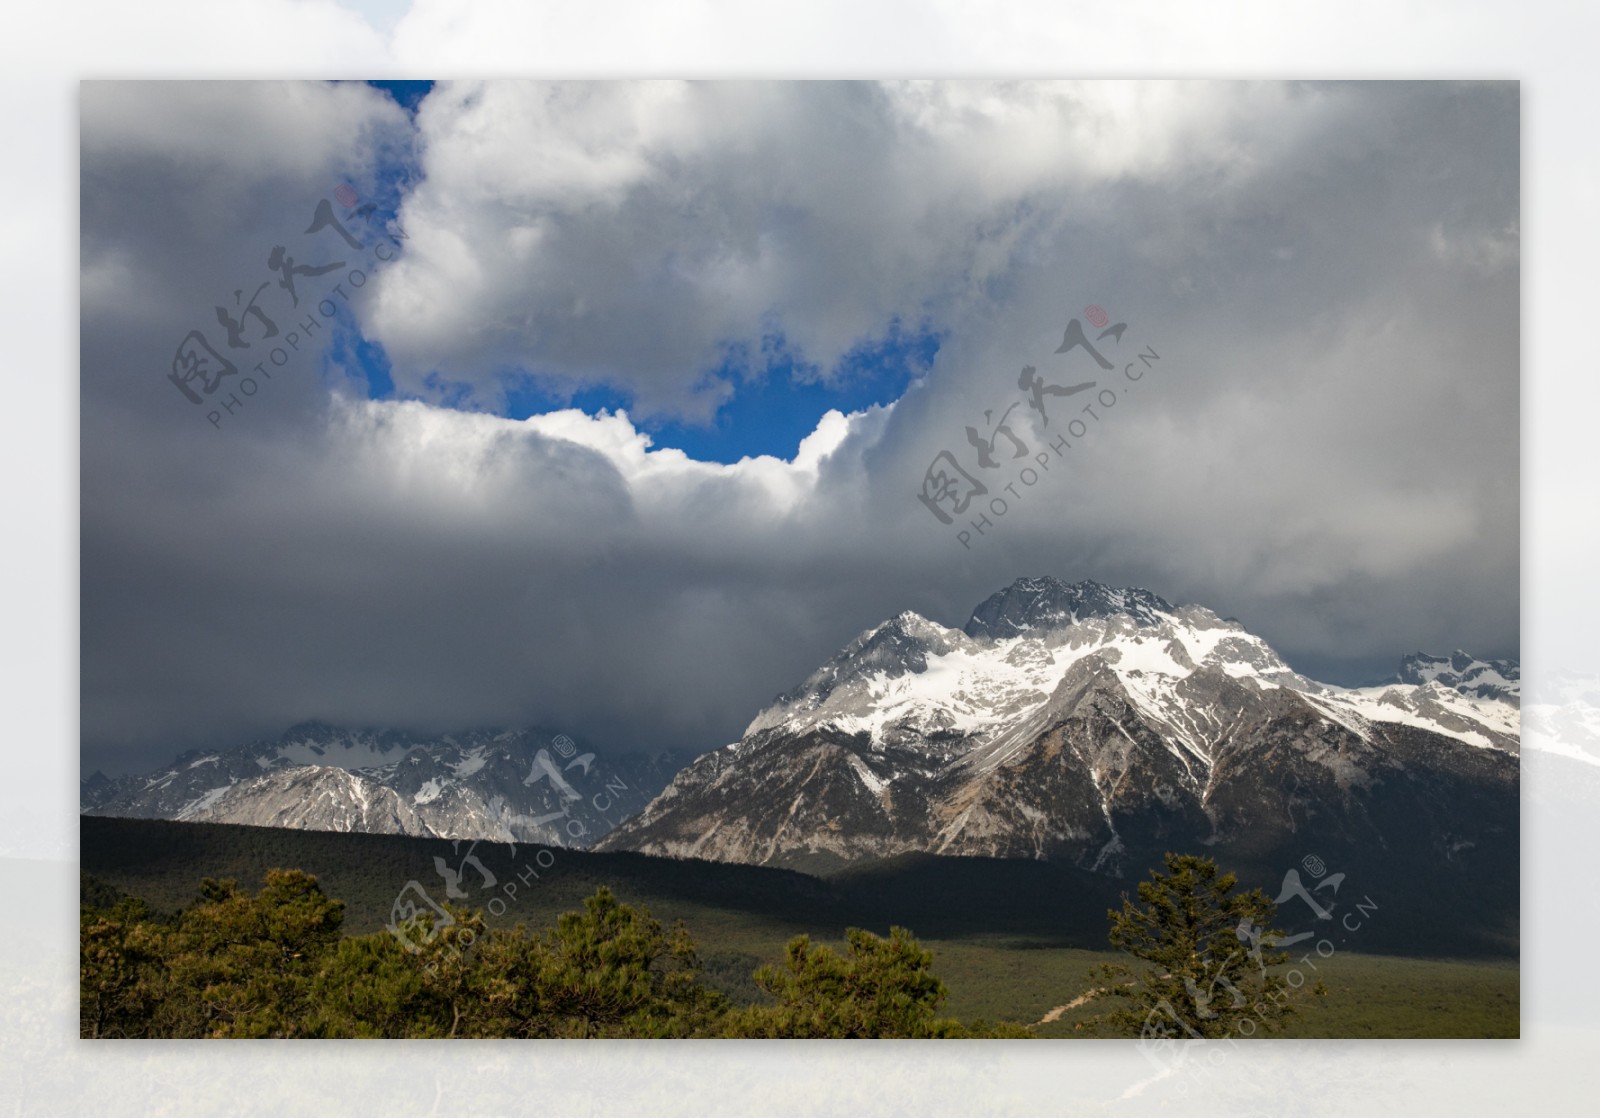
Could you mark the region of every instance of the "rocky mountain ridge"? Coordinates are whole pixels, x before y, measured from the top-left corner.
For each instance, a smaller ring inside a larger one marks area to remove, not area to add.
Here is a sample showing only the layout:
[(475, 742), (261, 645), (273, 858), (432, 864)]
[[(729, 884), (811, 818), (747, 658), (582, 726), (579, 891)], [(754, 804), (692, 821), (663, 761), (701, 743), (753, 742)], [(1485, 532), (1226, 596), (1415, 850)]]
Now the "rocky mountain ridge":
[(109, 779), (96, 773), (80, 785), (81, 810), (90, 814), (536, 843), (584, 847), (644, 806), (688, 759), (683, 755), (629, 756), (602, 759), (568, 735), (540, 729), (486, 730), (427, 737), (394, 731), (354, 730), (313, 723), (296, 726), (279, 738), (216, 751), (191, 751), (150, 776)]
[(739, 741), (695, 760), (642, 813), (602, 839), (600, 849), (798, 866), (920, 852), (1066, 860), (1086, 869), (1121, 874), (1168, 847), (1227, 850), (1238, 858), (1270, 858), (1301, 845), (1367, 857), (1398, 850), (1462, 867), (1490, 848), (1516, 851), (1519, 719), (1512, 663), (1407, 658), (1414, 681), (1354, 689), (1321, 684), (1294, 672), (1262, 639), (1202, 606), (1174, 606), (1147, 590), (1045, 579), (1022, 579), (982, 602), (960, 630), (905, 612), (862, 634), (755, 718)]

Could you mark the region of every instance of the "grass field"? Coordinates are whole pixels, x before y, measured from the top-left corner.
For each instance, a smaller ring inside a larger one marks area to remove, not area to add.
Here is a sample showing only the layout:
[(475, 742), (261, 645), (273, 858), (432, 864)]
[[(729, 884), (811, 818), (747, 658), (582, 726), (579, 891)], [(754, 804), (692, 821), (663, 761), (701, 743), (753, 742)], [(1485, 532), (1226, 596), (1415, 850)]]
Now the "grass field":
[[(1311, 954), (1318, 971), (1302, 967), (1310, 983), (1320, 979), (1328, 989), (1327, 997), (1308, 1001), (1298, 1017), (1289, 1020), (1276, 1036), (1311, 1038), (1515, 1038), (1519, 1036), (1519, 966), (1510, 960), (1459, 961), (1367, 955), (1345, 950), (1322, 960)], [(951, 991), (945, 1011), (963, 1019), (1013, 1020), (1034, 1026), (1040, 1037), (1104, 1036), (1078, 1029), (1102, 1008), (1095, 1001), (1045, 1024), (1038, 1024), (1051, 1011), (1091, 989), (1091, 970), (1120, 958), (1110, 952), (1028, 945), (1007, 938), (948, 941), (921, 939), (934, 954), (934, 969)], [(716, 984), (736, 997), (757, 997), (747, 972), (760, 962), (776, 959), (789, 934), (707, 914), (707, 920), (689, 925), (713, 959), (707, 964)], [(700, 935), (700, 929), (715, 930), (714, 935)]]
[[(1361, 954), (1345, 951), (1323, 960), (1311, 955), (1319, 970), (1308, 981), (1322, 980), (1330, 991), (1325, 998), (1309, 1001), (1298, 1018), (1290, 1020), (1277, 1036), (1336, 1038), (1516, 1038), (1519, 1033), (1519, 969), (1515, 961), (1449, 961)], [(1086, 978), (1093, 967), (1117, 959), (1113, 953), (1066, 949), (1015, 948), (1005, 943), (929, 943), (935, 953), (936, 969), (951, 990), (949, 1010), (962, 1017), (1010, 1017), (1032, 1024), (1092, 986)], [(1085, 1036), (1075, 1027), (1097, 1012), (1093, 1002), (1035, 1030), (1042, 1037)]]
[[(493, 926), (548, 925), (603, 884), (666, 922), (683, 921), (700, 947), (709, 980), (739, 1002), (763, 998), (750, 977), (757, 965), (778, 961), (788, 940), (801, 932), (836, 945), (851, 924), (885, 934), (892, 923), (908, 927), (935, 956), (934, 968), (950, 991), (947, 1014), (1033, 1024), (1090, 988), (1091, 969), (1117, 958), (1105, 949), (1106, 911), (1129, 886), (1050, 864), (922, 857), (879, 864), (824, 878), (769, 868), (566, 851), (510, 850), (504, 844), (477, 848), (494, 886), (475, 871), (462, 878), (469, 905), (487, 909)], [(327, 894), (347, 902), (346, 931), (361, 934), (383, 928), (397, 893), (413, 880), (440, 892), (435, 857), (456, 868), (469, 848), (437, 840), (85, 817), (82, 826), (82, 870), (96, 880), (170, 911), (192, 902), (201, 877), (231, 877), (254, 889), (269, 866), (299, 867), (318, 875)], [(1279, 1036), (1359, 1038), (1503, 1038), (1519, 1036), (1519, 967), (1514, 955), (1443, 959), (1411, 954), (1414, 945), (1431, 943), (1425, 929), (1405, 928), (1392, 910), (1323, 959), (1308, 940), (1295, 947), (1294, 959), (1310, 954), (1317, 971), (1302, 967), (1309, 984), (1321, 979), (1330, 992), (1289, 1023)], [(1080, 1029), (1099, 1009), (1093, 1002), (1035, 1028), (1041, 1037), (1085, 1037), (1094, 1031)]]

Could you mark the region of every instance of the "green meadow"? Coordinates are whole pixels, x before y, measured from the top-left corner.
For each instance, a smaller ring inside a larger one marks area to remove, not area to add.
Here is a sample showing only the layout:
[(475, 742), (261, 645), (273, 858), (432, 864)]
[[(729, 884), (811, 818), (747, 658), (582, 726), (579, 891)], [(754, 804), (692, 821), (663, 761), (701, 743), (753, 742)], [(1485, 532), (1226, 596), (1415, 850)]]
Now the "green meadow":
[[(756, 967), (780, 958), (789, 939), (801, 933), (838, 947), (852, 925), (886, 935), (891, 924), (908, 928), (934, 956), (933, 969), (950, 990), (944, 1012), (960, 1018), (1020, 1022), (1046, 1038), (1105, 1036), (1094, 1021), (1101, 999), (1067, 1007), (1092, 989), (1091, 971), (1117, 957), (1105, 948), (1106, 912), (1130, 886), (1051, 864), (917, 857), (817, 876), (782, 869), (487, 844), (234, 826), (83, 817), (81, 832), (85, 897), (102, 900), (123, 892), (141, 897), (158, 910), (174, 911), (194, 901), (201, 878), (231, 878), (254, 890), (270, 867), (300, 868), (316, 875), (326, 894), (346, 902), (345, 932), (356, 935), (384, 929), (400, 892), (413, 882), (443, 898), (435, 858), (461, 873), (462, 904), (484, 909), (491, 926), (547, 926), (602, 885), (669, 924), (681, 920), (698, 944), (707, 980), (739, 1003), (758, 1003), (765, 997), (750, 977)], [(1321, 958), (1310, 939), (1290, 949), (1308, 984), (1321, 980), (1328, 994), (1308, 1001), (1276, 1036), (1346, 1038), (1513, 1038), (1519, 1035), (1519, 966), (1507, 953), (1432, 958), (1412, 950), (1431, 941), (1429, 928), (1405, 925), (1402, 913), (1385, 912), (1385, 921)], [(482, 871), (462, 863), (467, 854), (476, 856)]]

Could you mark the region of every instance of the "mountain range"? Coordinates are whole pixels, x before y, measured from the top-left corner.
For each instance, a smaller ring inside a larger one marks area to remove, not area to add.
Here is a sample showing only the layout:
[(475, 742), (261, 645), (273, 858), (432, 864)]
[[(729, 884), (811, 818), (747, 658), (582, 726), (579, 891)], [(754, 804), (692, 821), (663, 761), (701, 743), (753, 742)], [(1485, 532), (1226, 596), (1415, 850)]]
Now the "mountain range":
[(1405, 658), (1393, 682), (1365, 688), (1336, 688), (1299, 675), (1245, 626), (1197, 605), (1175, 606), (1147, 590), (1027, 577), (990, 596), (958, 630), (907, 612), (868, 630), (754, 718), (739, 741), (695, 759), (643, 812), (600, 840), (599, 849), (806, 868), (914, 853), (1056, 860), (1115, 876), (1141, 871), (1168, 849), (1213, 851), (1236, 865), (1293, 867), (1307, 855), (1416, 880), (1438, 870), (1454, 882), (1487, 874), (1514, 911), (1517, 875), (1520, 672), (1514, 662), (1419, 655)]
[(540, 729), (482, 730), (430, 737), (395, 731), (351, 730), (310, 722), (291, 728), (276, 740), (258, 741), (223, 750), (188, 752), (152, 775), (111, 779), (97, 772), (80, 783), (80, 810), (88, 814), (416, 836), (584, 846), (642, 808), (689, 758), (673, 753), (625, 755), (599, 760), (569, 735)]
[(1516, 661), (1411, 655), (1389, 682), (1361, 688), (1334, 687), (1302, 676), (1239, 622), (1197, 605), (1177, 606), (1146, 590), (1045, 578), (1022, 578), (983, 601), (958, 630), (907, 611), (866, 631), (756, 715), (738, 741), (700, 756), (619, 754), (603, 763), (569, 737), (540, 730), (484, 731), (431, 738), (307, 724), (275, 740), (187, 755), (148, 777), (90, 778), (81, 787), (85, 813), (535, 843), (807, 869), (918, 853), (1059, 862), (1113, 877), (1140, 872), (1166, 850), (1207, 850), (1262, 873), (1314, 856), (1424, 891), (1457, 891), (1465, 881), (1494, 894), (1498, 909), (1516, 913), (1521, 677)]

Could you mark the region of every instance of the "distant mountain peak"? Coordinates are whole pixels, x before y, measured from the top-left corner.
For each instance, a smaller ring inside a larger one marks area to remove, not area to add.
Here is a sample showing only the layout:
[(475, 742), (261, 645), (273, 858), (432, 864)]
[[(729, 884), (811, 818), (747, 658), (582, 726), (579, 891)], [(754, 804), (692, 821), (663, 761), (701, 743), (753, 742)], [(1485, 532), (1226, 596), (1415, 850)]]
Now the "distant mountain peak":
[(588, 843), (643, 806), (689, 758), (670, 754), (610, 756), (603, 764), (606, 795), (597, 801), (583, 795), (594, 755), (572, 737), (541, 728), (467, 730), (427, 737), (408, 731), (343, 727), (307, 722), (292, 727), (276, 740), (256, 740), (220, 749), (191, 750), (154, 774), (107, 779), (93, 775), (80, 784), (80, 810), (98, 815), (197, 820), (340, 831), (361, 831), (569, 845)]
[(793, 690), (756, 715), (739, 743), (696, 759), (638, 816), (608, 835), (600, 848), (739, 862), (873, 859), (915, 852), (1006, 858), (1065, 859), (1099, 873), (1137, 870), (1160, 852), (1198, 845), (1259, 856), (1274, 844), (1286, 853), (1304, 848), (1425, 851), (1428, 867), (1447, 862), (1468, 872), (1514, 845), (1520, 723), (1513, 663), (1420, 655), (1405, 660), (1418, 682), (1353, 689), (1325, 685), (1295, 673), (1263, 639), (1200, 604), (1176, 606), (1144, 589), (1030, 576), (988, 597), (959, 631), (906, 612), (866, 630)]
[(1170, 615), (1176, 608), (1158, 595), (1138, 587), (1112, 587), (1089, 579), (1070, 584), (1051, 576), (1023, 577), (990, 596), (976, 608), (962, 630), (971, 638), (1000, 640), (1063, 628), (1088, 618), (1126, 614), (1142, 625), (1158, 624), (1162, 615)]
[(1457, 648), (1448, 657), (1419, 652), (1403, 657), (1397, 677), (1401, 683), (1412, 685), (1436, 685), (1468, 695), (1500, 699), (1515, 703), (1520, 702), (1520, 662), (1514, 659), (1496, 660), (1481, 660)]

